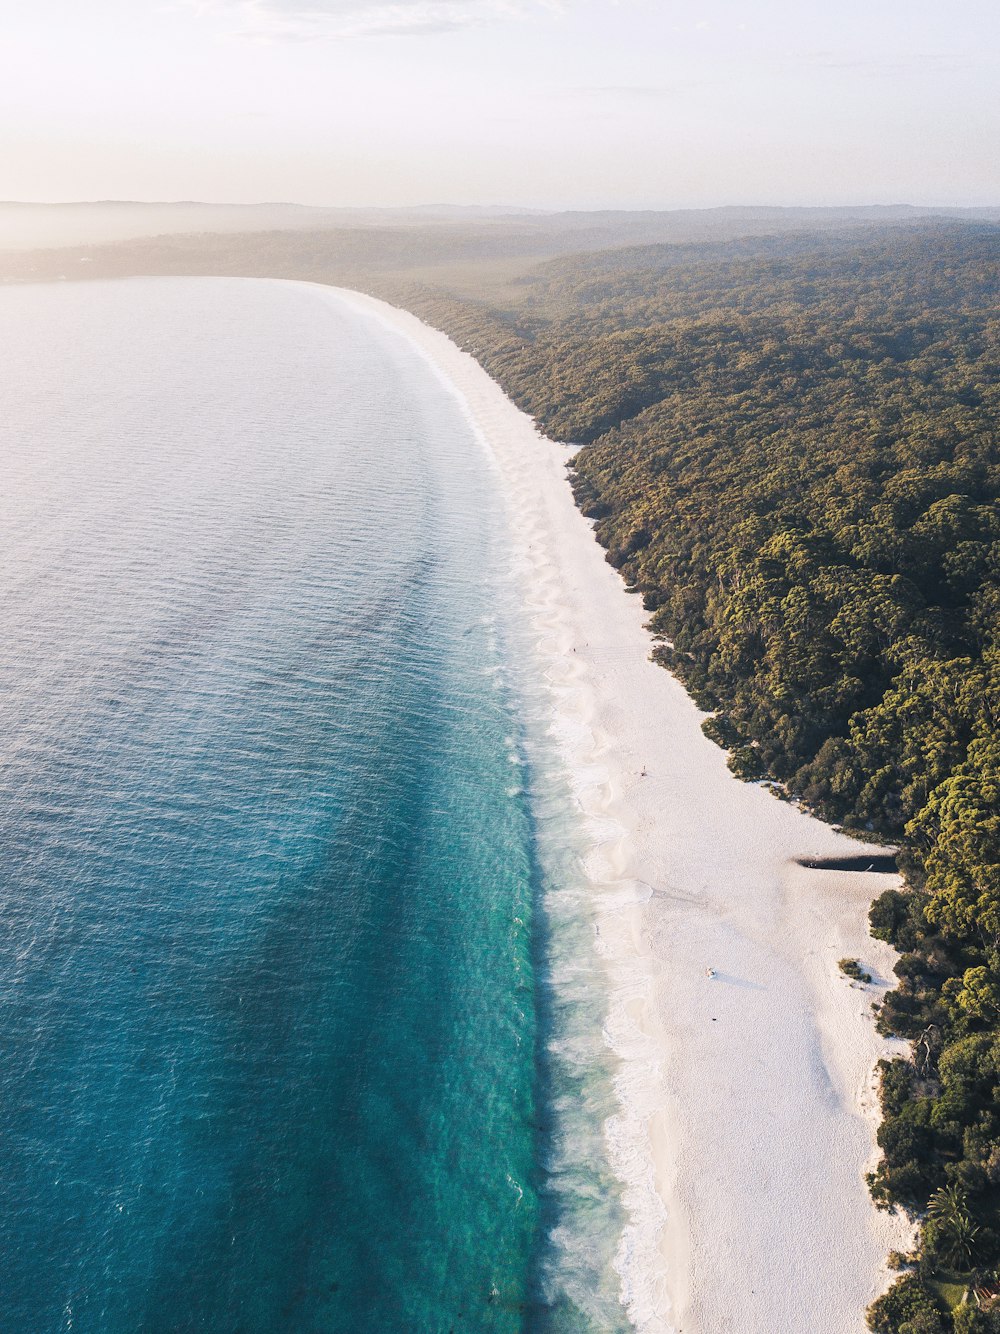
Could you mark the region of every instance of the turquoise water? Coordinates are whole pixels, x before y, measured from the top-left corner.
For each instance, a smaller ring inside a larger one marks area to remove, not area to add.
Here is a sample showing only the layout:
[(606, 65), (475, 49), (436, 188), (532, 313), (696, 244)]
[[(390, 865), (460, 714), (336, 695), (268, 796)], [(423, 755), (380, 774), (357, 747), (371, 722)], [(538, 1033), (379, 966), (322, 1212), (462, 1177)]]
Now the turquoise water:
[[(544, 699), (528, 682), (494, 476), (457, 404), (405, 343), (313, 288), (224, 280), (167, 280), (0, 291), (4, 373), (0, 425), (6, 479), (0, 499), (0, 1221), (0, 1330), (29, 1334), (57, 1331), (428, 1331), (612, 1330), (623, 1326), (611, 1264), (620, 1222), (614, 1185), (600, 1162), (601, 1124), (613, 1105), (580, 875), (573, 812), (545, 740)], [(577, 959), (569, 991), (560, 991), (560, 960)]]

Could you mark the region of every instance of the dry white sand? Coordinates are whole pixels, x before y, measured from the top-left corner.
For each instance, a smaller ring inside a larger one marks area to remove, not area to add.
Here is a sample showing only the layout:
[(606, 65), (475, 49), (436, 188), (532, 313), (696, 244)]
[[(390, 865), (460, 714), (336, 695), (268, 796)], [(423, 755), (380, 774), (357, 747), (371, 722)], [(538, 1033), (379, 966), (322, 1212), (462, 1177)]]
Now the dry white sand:
[[(886, 1253), (910, 1243), (906, 1223), (873, 1209), (862, 1177), (875, 1158), (874, 1064), (890, 1047), (875, 1032), (870, 1008), (890, 978), (893, 953), (867, 936), (867, 905), (893, 878), (801, 869), (794, 859), (805, 854), (854, 855), (861, 847), (757, 786), (738, 782), (727, 770), (724, 754), (700, 732), (701, 716), (681, 686), (650, 660), (651, 643), (639, 598), (628, 594), (575, 505), (565, 474), (570, 451), (543, 438), (472, 357), (411, 315), (356, 293), (337, 296), (400, 332), (423, 352), (458, 397), (497, 463), (525, 576), (525, 598), (553, 699), (553, 721), (592, 831), (591, 878), (600, 921), (596, 943), (606, 959), (613, 991), (606, 1036), (623, 1060), (617, 1082), (622, 1111), (606, 1129), (613, 1164), (625, 1183), (630, 1220), (617, 1261), (631, 1321), (648, 1334), (860, 1334), (866, 1305), (887, 1285)], [(859, 958), (876, 982), (867, 987), (851, 984), (836, 967), (843, 956)]]

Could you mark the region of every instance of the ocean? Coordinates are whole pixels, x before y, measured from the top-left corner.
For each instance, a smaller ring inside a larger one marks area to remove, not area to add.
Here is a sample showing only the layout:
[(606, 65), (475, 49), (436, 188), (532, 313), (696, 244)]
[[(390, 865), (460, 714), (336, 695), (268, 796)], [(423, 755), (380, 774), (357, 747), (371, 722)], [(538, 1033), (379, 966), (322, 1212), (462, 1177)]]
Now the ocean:
[(620, 1187), (607, 1163), (604, 1125), (615, 1109), (615, 1063), (602, 1032), (608, 1002), (584, 871), (586, 835), (552, 735), (552, 703), (537, 673), (493, 464), (454, 395), (410, 344), (320, 287), (227, 279), (146, 279), (0, 289), (0, 446), (0, 1213), (0, 1332), (420, 1333), (627, 1330), (615, 1261), (624, 1223)]

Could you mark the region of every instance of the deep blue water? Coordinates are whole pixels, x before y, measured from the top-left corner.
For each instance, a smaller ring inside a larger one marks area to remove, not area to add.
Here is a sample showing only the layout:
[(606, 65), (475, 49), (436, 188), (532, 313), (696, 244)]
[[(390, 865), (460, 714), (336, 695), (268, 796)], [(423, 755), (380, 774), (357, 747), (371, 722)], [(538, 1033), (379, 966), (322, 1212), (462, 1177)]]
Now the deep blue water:
[[(0, 537), (0, 1330), (14, 1334), (207, 1330), (214, 1334), (619, 1328), (610, 1264), (616, 1215), (585, 1157), (601, 1139), (597, 1105), (559, 1056), (558, 949), (585, 948), (589, 925), (547, 922), (543, 908), (554, 879), (574, 877), (571, 818), (549, 779), (517, 673), (517, 622), (492, 471), (457, 404), (402, 341), (322, 294), (297, 285), (184, 280), (7, 289), (0, 293), (2, 487)], [(599, 1047), (600, 999), (573, 1011)], [(583, 1258), (566, 1262), (578, 1218), (590, 1219)], [(583, 1107), (578, 1132), (567, 1130), (567, 1107)], [(589, 1290), (589, 1315), (566, 1293)]]

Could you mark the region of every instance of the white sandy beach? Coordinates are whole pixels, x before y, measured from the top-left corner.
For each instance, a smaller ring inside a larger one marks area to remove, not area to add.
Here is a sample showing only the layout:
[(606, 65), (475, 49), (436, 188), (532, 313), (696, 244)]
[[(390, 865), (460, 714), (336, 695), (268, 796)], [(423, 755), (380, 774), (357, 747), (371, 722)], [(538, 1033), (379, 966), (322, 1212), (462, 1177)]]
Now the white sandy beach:
[[(872, 1208), (863, 1177), (875, 1158), (874, 1063), (889, 1047), (875, 1032), (870, 1009), (891, 976), (892, 951), (867, 936), (867, 905), (891, 878), (801, 869), (796, 856), (857, 854), (861, 846), (727, 771), (725, 756), (700, 730), (701, 716), (679, 683), (652, 662), (641, 602), (627, 592), (574, 503), (564, 469), (572, 451), (546, 440), (469, 355), (409, 314), (352, 292), (337, 296), (394, 328), (422, 350), (461, 399), (498, 464), (525, 579), (526, 600), (553, 697), (553, 721), (594, 834), (590, 873), (599, 917), (595, 945), (605, 957), (614, 996), (606, 1034), (621, 1058), (620, 1113), (607, 1128), (612, 1162), (626, 1184), (630, 1222), (618, 1259), (624, 1299), (637, 1329), (654, 1334), (861, 1334), (866, 1304), (887, 1285), (886, 1253), (909, 1244), (907, 1224)], [(843, 956), (858, 957), (877, 983), (853, 986), (837, 969)]]

